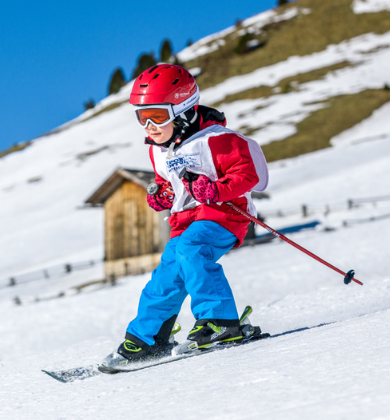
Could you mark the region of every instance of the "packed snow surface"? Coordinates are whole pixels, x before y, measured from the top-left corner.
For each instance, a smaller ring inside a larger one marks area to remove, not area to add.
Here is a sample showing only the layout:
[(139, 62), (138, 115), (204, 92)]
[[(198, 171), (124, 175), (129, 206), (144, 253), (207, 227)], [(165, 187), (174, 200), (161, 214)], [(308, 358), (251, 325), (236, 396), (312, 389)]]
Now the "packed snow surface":
[(354, 13), (358, 14), (367, 13), (376, 13), (382, 11), (390, 11), (390, 0), (355, 0), (352, 4), (352, 8), (354, 12)]
[[(67, 384), (60, 383), (42, 373), (41, 369), (55, 370), (97, 363), (120, 344), (128, 322), (136, 315), (138, 298), (150, 274), (124, 278), (114, 287), (91, 288), (82, 293), (40, 302), (29, 301), (16, 307), (9, 298), (0, 302), (0, 369), (2, 381), (0, 392), (0, 419), (96, 419), (119, 418), (135, 412), (140, 418), (195, 419), (206, 416), (211, 419), (255, 419), (261, 416), (272, 419), (370, 419), (390, 419), (390, 362), (388, 356), (390, 337), (386, 327), (390, 321), (390, 278), (388, 274), (388, 241), (390, 217), (344, 227), (341, 219), (365, 219), (390, 213), (390, 206), (385, 203), (378, 207), (369, 206), (317, 216), (323, 222), (320, 229), (292, 235), (293, 240), (345, 271), (354, 268), (364, 287), (355, 283), (345, 286), (341, 276), (281, 241), (238, 250), (230, 253), (221, 260), (231, 284), (239, 309), (250, 303), (255, 311), (250, 320), (275, 337), (240, 348), (226, 350), (134, 373), (114, 376), (101, 376)], [(354, 197), (385, 195), (390, 184), (390, 136), (354, 143), (351, 139), (360, 138), (372, 123), (379, 124), (380, 110), (360, 125), (362, 133), (346, 132), (339, 146), (271, 165), (271, 199), (257, 202), (260, 211), (275, 206), (289, 206), (305, 202), (317, 203)], [(177, 338), (183, 341), (194, 322), (187, 299), (178, 319), (183, 328)], [(266, 221), (273, 226), (281, 222), (275, 217)], [(305, 221), (299, 216), (291, 216), (295, 222)], [(383, 128), (387, 130), (386, 120), (382, 120)], [(334, 229), (325, 233), (324, 226)]]
[[(390, 219), (384, 219), (327, 232), (309, 231), (294, 235), (292, 239), (344, 270), (355, 269), (364, 286), (353, 283), (345, 287), (341, 276), (282, 242), (240, 249), (225, 256), (222, 261), (240, 309), (249, 303), (255, 308), (251, 321), (277, 337), (264, 341), (126, 375), (101, 376), (63, 385), (42, 373), (39, 369), (60, 369), (97, 363), (121, 343), (127, 323), (136, 315), (138, 296), (151, 274), (123, 278), (117, 287), (106, 287), (59, 299), (27, 304), (17, 307), (6, 301), (0, 304), (1, 331), (0, 354), (0, 369), (3, 385), (0, 391), (0, 417), (7, 419), (97, 419), (118, 418), (135, 412), (140, 418), (195, 419), (206, 416), (212, 419), (255, 419), (261, 416), (272, 419), (346, 419), (389, 419), (390, 406), (389, 357), (390, 335), (386, 332), (390, 314), (387, 240), (390, 226)], [(288, 161), (284, 167), (273, 166), (270, 177), (277, 183), (285, 181), (290, 194), (286, 199), (307, 200), (312, 198), (305, 185), (325, 200), (340, 188), (343, 193), (346, 184), (351, 193), (360, 185), (361, 173), (354, 168), (353, 159), (345, 159), (343, 171), (336, 171), (334, 180), (326, 170), (321, 178), (320, 173), (331, 162), (326, 150)], [(359, 162), (364, 177), (387, 176), (382, 182), (366, 186), (371, 194), (384, 193), (390, 170), (377, 164), (389, 157), (389, 138), (328, 150), (336, 156), (342, 149), (347, 156), (366, 155), (371, 147), (376, 152)], [(178, 334), (181, 341), (194, 323), (187, 300), (179, 317), (184, 331)], [(276, 198), (283, 198), (287, 194), (274, 184), (270, 186)], [(360, 209), (360, 217), (371, 216), (375, 208)], [(341, 217), (357, 217), (345, 210)], [(201, 401), (194, 411), (194, 401)], [(306, 178), (313, 171), (314, 179)]]
[[(333, 148), (270, 164), (270, 200), (256, 200), (258, 211), (267, 215), (267, 224), (277, 228), (319, 220), (317, 228), (290, 235), (291, 239), (342, 270), (354, 269), (363, 286), (353, 283), (345, 287), (342, 276), (281, 241), (235, 250), (221, 259), (241, 312), (248, 303), (255, 309), (250, 321), (275, 336), (267, 340), (125, 375), (100, 376), (63, 385), (43, 373), (41, 369), (56, 370), (98, 363), (121, 343), (128, 323), (136, 315), (139, 296), (151, 273), (120, 279), (116, 287), (94, 284), (77, 294), (75, 286), (103, 277), (103, 214), (101, 209), (82, 209), (83, 203), (118, 166), (150, 170), (148, 149), (142, 142), (142, 134), (127, 101), (131, 83), (57, 132), (37, 140), (23, 151), (0, 159), (0, 246), (2, 253), (0, 268), (0, 418), (13, 420), (68, 419), (113, 419), (131, 416), (146, 419), (281, 419), (313, 420), (345, 419), (364, 420), (390, 419), (390, 361), (389, 356), (390, 288), (388, 241), (390, 229), (389, 170), (390, 146), (389, 104), (385, 104), (364, 121), (332, 139)], [(257, 140), (267, 142), (294, 133), (295, 124), (320, 105), (309, 102), (325, 100), (337, 94), (358, 92), (366, 88), (378, 88), (390, 82), (388, 69), (390, 33), (379, 36), (368, 34), (306, 57), (292, 57), (284, 62), (223, 83), (201, 93), (206, 103), (221, 100), (228, 94), (263, 84), (274, 86), (285, 77), (347, 60), (354, 65), (327, 75), (324, 79), (304, 84), (296, 92), (253, 101), (240, 101), (222, 106), (233, 129), (243, 124), (260, 124)], [(7, 286), (10, 277), (67, 263), (95, 260), (91, 267), (60, 277), (37, 280), (11, 287)], [(183, 327), (177, 338), (183, 341), (194, 322), (187, 298), (178, 319)], [(349, 208), (348, 201), (364, 200), (357, 207)], [(117, 108), (95, 115), (99, 111), (116, 104)], [(307, 205), (308, 214), (303, 218), (301, 207)], [(17, 306), (13, 300), (17, 295), (22, 304)]]

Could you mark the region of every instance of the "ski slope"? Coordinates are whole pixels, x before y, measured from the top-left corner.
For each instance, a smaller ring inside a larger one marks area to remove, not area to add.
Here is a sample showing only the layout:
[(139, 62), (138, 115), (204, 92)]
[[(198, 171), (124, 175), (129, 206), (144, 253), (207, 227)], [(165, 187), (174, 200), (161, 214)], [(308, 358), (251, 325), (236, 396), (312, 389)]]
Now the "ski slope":
[[(390, 364), (388, 356), (389, 336), (386, 331), (390, 318), (389, 303), (390, 281), (387, 271), (385, 242), (389, 231), (389, 221), (383, 221), (323, 234), (303, 233), (294, 236), (294, 240), (342, 267), (354, 267), (364, 284), (344, 286), (341, 277), (311, 261), (286, 244), (278, 243), (238, 250), (225, 257), (223, 262), (240, 308), (249, 302), (255, 307), (252, 322), (261, 324), (263, 330), (280, 336), (240, 348), (227, 350), (128, 375), (98, 377), (64, 385), (41, 373), (40, 368), (57, 369), (99, 362), (104, 356), (119, 344), (128, 321), (135, 315), (138, 296), (149, 274), (121, 280), (118, 286), (51, 301), (16, 307), (1, 306), (1, 362), (0, 418), (9, 419), (98, 419), (117, 418), (136, 413), (139, 418), (196, 419), (200, 417), (237, 419), (266, 418), (279, 419), (344, 418), (365, 419), (388, 418), (390, 385), (388, 379)], [(191, 328), (193, 321), (187, 301), (179, 318), (185, 332)], [(184, 331), (179, 338), (185, 339)]]
[[(102, 264), (59, 279), (43, 280), (0, 290), (0, 419), (106, 420), (132, 416), (144, 419), (230, 419), (369, 420), (390, 419), (390, 333), (390, 286), (388, 241), (390, 230), (390, 201), (365, 204), (350, 210), (346, 206), (347, 199), (389, 196), (390, 174), (390, 109), (387, 103), (367, 119), (332, 139), (333, 147), (270, 165), (270, 199), (256, 201), (259, 212), (269, 213), (309, 206), (309, 215), (304, 219), (299, 211), (283, 217), (269, 216), (266, 222), (276, 229), (317, 219), (322, 223), (314, 230), (304, 230), (289, 237), (342, 270), (354, 269), (364, 285), (344, 285), (342, 277), (280, 240), (232, 251), (221, 259), (240, 311), (249, 303), (255, 309), (250, 321), (275, 336), (267, 340), (126, 375), (102, 376), (63, 385), (43, 373), (41, 369), (55, 370), (98, 363), (122, 341), (128, 322), (136, 315), (139, 296), (151, 273), (120, 279), (117, 286), (92, 286), (77, 294), (74, 287), (87, 281), (102, 278)], [(54, 134), (38, 139), (23, 151), (0, 159), (0, 279), (57, 264), (101, 258), (103, 254), (103, 215), (101, 209), (81, 209), (84, 200), (119, 166), (150, 170), (147, 147), (142, 142), (142, 134), (127, 103), (90, 119), (98, 111), (111, 104), (124, 102), (131, 88), (130, 84)], [(327, 65), (347, 59), (361, 64), (334, 72), (322, 80), (305, 84), (302, 90), (269, 98), (268, 114), (253, 109), (263, 100), (238, 102), (222, 106), (233, 129), (243, 122), (237, 116), (244, 112), (254, 112), (248, 122), (262, 120), (267, 127), (256, 134), (258, 141), (268, 142), (292, 134), (295, 123), (309, 113), (308, 102), (389, 83), (389, 33), (382, 36), (368, 34), (308, 57), (290, 58), (287, 62), (261, 69), (255, 74), (230, 81), (201, 93), (207, 103), (223, 98), (229, 86), (246, 88), (268, 80), (275, 74), (279, 80), (292, 74)], [(187, 298), (178, 319), (183, 327), (177, 338), (183, 341), (194, 322)], [(354, 1), (355, 7), (378, 7), (386, 7), (388, 0)], [(35, 301), (36, 296), (51, 297), (62, 291), (66, 292), (63, 298)], [(16, 293), (24, 303), (17, 307), (12, 300)], [(283, 117), (287, 109), (295, 109), (296, 115)], [(326, 205), (332, 208), (330, 214), (318, 209)], [(252, 19), (255, 24), (265, 20), (265, 16)]]
[[(98, 258), (103, 257), (103, 214), (101, 209), (82, 210), (83, 202), (120, 166), (135, 169), (151, 169), (147, 148), (143, 142), (143, 132), (136, 122), (134, 114), (127, 102), (132, 83), (128, 83), (120, 92), (105, 99), (92, 110), (88, 111), (50, 135), (39, 138), (23, 151), (9, 155), (0, 160), (0, 220), (0, 245), (3, 257), (0, 263), (0, 280), (52, 265)], [(250, 74), (232, 78), (201, 92), (201, 102), (207, 105), (222, 99), (229, 94), (263, 84), (272, 85), (286, 77), (348, 60), (355, 65), (332, 72), (322, 79), (301, 85), (298, 91), (287, 94), (276, 94), (266, 99), (247, 100), (224, 104), (219, 108), (226, 113), (229, 128), (236, 130), (243, 126), (257, 128), (252, 137), (262, 144), (288, 137), (296, 132), (296, 125), (315, 110), (325, 105), (317, 103), (337, 95), (356, 93), (369, 88), (382, 88), (386, 83), (390, 86), (390, 73), (387, 66), (390, 61), (390, 32), (382, 35), (367, 34), (328, 48), (321, 52), (302, 57), (291, 57), (283, 62), (259, 69)], [(378, 124), (377, 135), (385, 135), (388, 127)], [(117, 103), (117, 108), (99, 114), (102, 110)], [(371, 195), (367, 188), (363, 193), (367, 196)]]
[[(196, 419), (200, 417), (238, 419), (311, 419), (315, 416), (320, 419), (390, 419), (390, 391), (388, 350), (390, 342), (387, 326), (390, 321), (390, 283), (387, 242), (390, 230), (390, 218), (344, 228), (339, 221), (344, 218), (361, 218), (390, 213), (389, 206), (384, 203), (379, 207), (368, 206), (352, 211), (345, 210), (329, 215), (318, 230), (301, 232), (292, 236), (293, 240), (342, 269), (354, 268), (364, 286), (343, 284), (342, 277), (281, 241), (233, 251), (221, 259), (241, 311), (248, 302), (255, 308), (251, 321), (276, 337), (240, 348), (227, 350), (134, 373), (114, 376), (101, 376), (64, 385), (41, 373), (41, 369), (53, 370), (97, 363), (121, 342), (128, 322), (136, 315), (139, 294), (149, 278), (149, 273), (122, 279), (116, 287), (106, 286), (63, 298), (16, 306), (7, 300), (0, 303), (0, 369), (2, 386), (0, 390), (0, 419), (103, 419), (134, 415), (141, 418)], [(258, 201), (259, 208), (288, 202), (292, 205), (304, 201), (341, 197), (347, 193), (379, 195), (388, 190), (389, 176), (390, 135), (367, 142), (353, 142), (361, 136), (356, 128), (342, 134), (336, 147), (271, 165), (271, 201)], [(183, 341), (194, 322), (187, 299), (178, 319), (183, 328), (178, 337)], [(373, 123), (377, 126), (382, 109), (360, 125), (361, 133)], [(335, 229), (329, 232), (322, 231), (324, 224)], [(267, 222), (272, 225), (279, 221), (275, 218)]]

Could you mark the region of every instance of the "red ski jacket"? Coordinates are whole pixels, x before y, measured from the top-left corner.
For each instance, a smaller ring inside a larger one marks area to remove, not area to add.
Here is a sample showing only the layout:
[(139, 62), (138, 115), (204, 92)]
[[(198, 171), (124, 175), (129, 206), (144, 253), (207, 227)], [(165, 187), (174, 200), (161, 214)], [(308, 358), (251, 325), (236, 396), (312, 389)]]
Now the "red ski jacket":
[[(217, 124), (225, 127), (226, 121), (220, 123), (213, 121), (204, 122), (201, 120), (200, 131), (195, 135), (184, 141), (180, 147), (182, 151), (178, 158), (165, 168), (165, 158), (159, 156), (166, 151), (165, 147), (150, 145), (149, 153), (156, 175), (155, 182), (160, 183), (166, 180), (171, 182), (177, 198), (177, 194), (187, 194), (176, 179), (172, 179), (173, 170), (169, 169), (178, 162), (184, 159), (192, 153), (194, 157), (188, 162), (193, 162), (195, 158), (204, 163), (201, 167), (203, 173), (217, 183), (220, 203), (212, 205), (199, 204), (185, 211), (182, 207), (173, 206), (169, 222), (171, 228), (171, 238), (181, 235), (192, 222), (203, 220), (214, 221), (234, 234), (238, 240), (234, 247), (240, 247), (247, 232), (249, 220), (226, 204), (225, 201), (230, 201), (244, 210), (253, 212), (254, 207), (249, 193), (259, 182), (259, 176), (255, 166), (248, 141), (237, 133), (227, 130), (218, 133), (210, 132), (210, 126)], [(201, 141), (206, 142), (208, 147), (196, 145)], [(213, 179), (212, 174), (216, 173), (217, 179)], [(176, 174), (180, 168), (174, 167)], [(200, 173), (198, 169), (193, 172)], [(193, 141), (193, 137), (199, 137)], [(268, 174), (264, 186), (268, 180)]]

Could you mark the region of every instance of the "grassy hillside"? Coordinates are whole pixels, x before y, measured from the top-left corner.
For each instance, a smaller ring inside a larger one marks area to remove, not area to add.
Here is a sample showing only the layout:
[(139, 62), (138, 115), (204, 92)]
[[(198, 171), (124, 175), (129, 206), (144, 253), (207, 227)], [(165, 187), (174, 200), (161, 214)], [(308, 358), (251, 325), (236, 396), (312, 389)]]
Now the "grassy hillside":
[[(278, 13), (285, 13), (289, 8), (296, 7), (307, 11), (291, 19), (265, 26), (260, 33), (249, 35), (261, 42), (264, 46), (248, 53), (238, 54), (235, 50), (245, 32), (239, 25), (235, 31), (222, 38), (224, 42), (218, 50), (186, 63), (186, 68), (197, 67), (202, 68), (202, 74), (196, 79), (202, 89), (214, 86), (231, 77), (249, 73), (259, 68), (271, 65), (287, 59), (291, 56), (303, 56), (324, 50), (331, 44), (337, 44), (357, 36), (368, 33), (384, 34), (390, 30), (390, 12), (355, 14), (351, 8), (352, 0), (300, 0), (279, 8)], [(312, 113), (303, 121), (296, 125), (297, 133), (283, 140), (273, 142), (263, 147), (268, 161), (272, 161), (296, 156), (330, 146), (329, 142), (332, 137), (353, 126), (369, 116), (378, 108), (390, 100), (390, 92), (386, 88), (374, 90), (366, 90), (357, 94), (338, 96), (326, 101), (325, 107)], [(352, 66), (347, 60), (340, 63), (284, 79), (274, 86), (260, 86), (229, 95), (212, 106), (219, 107), (223, 103), (229, 103), (239, 100), (247, 99), (268, 98), (276, 94), (286, 94), (299, 90), (301, 84), (323, 78), (332, 72)], [(243, 125), (238, 129), (242, 133), (249, 136), (256, 132), (261, 135), (262, 126), (251, 126)]]
[(329, 140), (338, 134), (352, 127), (364, 119), (370, 116), (374, 110), (378, 108), (390, 100), (390, 90), (366, 90), (354, 95), (345, 95), (337, 96), (326, 102), (326, 107), (316, 111), (303, 121), (297, 124), (298, 132), (294, 135), (280, 141), (275, 141), (262, 147), (266, 157), (269, 162), (281, 159), (292, 157), (322, 149), (330, 146)]
[(337, 44), (345, 40), (370, 32), (381, 34), (390, 30), (390, 12), (371, 13), (358, 15), (353, 13), (351, 6), (352, 0), (302, 0), (288, 4), (278, 10), (282, 12), (291, 7), (307, 8), (311, 9), (311, 14), (302, 14), (290, 20), (274, 23), (264, 27), (261, 34), (252, 36), (261, 42), (265, 42), (265, 46), (246, 54), (238, 54), (234, 52), (239, 40), (238, 32), (243, 28), (237, 27), (236, 31), (222, 38), (226, 42), (218, 50), (185, 63), (187, 68), (198, 67), (202, 68), (202, 74), (196, 79), (201, 89), (215, 85), (230, 77), (251, 72), (261, 67), (272, 65), (293, 55), (301, 56), (324, 50), (330, 44)]
[[(201, 90), (217, 85), (230, 77), (247, 74), (259, 68), (269, 66), (287, 59), (292, 56), (305, 56), (325, 50), (330, 44), (338, 44), (344, 41), (366, 33), (382, 34), (390, 31), (390, 12), (355, 14), (351, 8), (352, 0), (302, 0), (292, 2), (275, 10), (281, 15), (289, 12), (291, 8), (297, 8), (301, 11), (291, 19), (269, 24), (257, 31), (250, 30), (238, 23), (234, 31), (218, 39), (219, 49), (185, 63), (186, 68), (200, 67), (203, 72), (196, 78)], [(359, 94), (339, 96), (327, 101), (326, 107), (314, 112), (296, 126), (298, 133), (284, 140), (274, 142), (264, 147), (267, 159), (271, 161), (295, 156), (329, 146), (329, 139), (371, 115), (379, 107), (390, 99), (388, 90), (365, 90)], [(229, 95), (212, 105), (217, 108), (223, 104), (245, 99), (269, 98), (276, 94), (287, 94), (301, 89), (300, 84), (322, 79), (333, 72), (356, 65), (346, 61), (283, 79), (274, 86), (260, 86)], [(262, 46), (250, 52), (239, 53), (237, 48), (249, 39), (257, 39)], [(126, 102), (122, 97), (120, 101), (112, 103), (94, 112), (84, 121), (106, 112), (111, 111)], [(259, 126), (248, 126), (244, 122), (238, 130), (248, 136), (264, 128)], [(0, 153), (0, 157), (22, 149), (30, 144), (29, 142), (11, 148), (4, 152)], [(83, 123), (76, 120), (73, 124), (63, 126), (51, 131), (48, 135), (68, 129), (71, 125)], [(210, 41), (210, 45), (216, 43), (215, 39)]]
[(13, 146), (4, 151), (0, 151), (0, 158), (1, 158), (15, 152), (23, 150), (31, 144), (31, 140), (30, 142), (25, 142), (17, 144), (16, 144)]
[(291, 77), (283, 79), (273, 87), (267, 86), (261, 86), (239, 92), (235, 94), (228, 95), (222, 100), (212, 105), (212, 107), (217, 107), (223, 103), (230, 103), (239, 100), (263, 98), (266, 98), (271, 96), (277, 92), (284, 94), (298, 89), (300, 84), (316, 80), (319, 80), (333, 71), (345, 68), (353, 65), (347, 61), (339, 63), (304, 73), (300, 73)]

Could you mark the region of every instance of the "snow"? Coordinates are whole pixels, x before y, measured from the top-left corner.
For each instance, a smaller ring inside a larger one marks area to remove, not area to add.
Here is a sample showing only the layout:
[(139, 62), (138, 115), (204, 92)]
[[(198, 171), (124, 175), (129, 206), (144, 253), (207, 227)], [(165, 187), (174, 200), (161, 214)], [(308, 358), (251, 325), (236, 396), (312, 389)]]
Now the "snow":
[[(379, 60), (383, 59), (383, 65), (389, 58), (390, 32), (382, 35), (366, 34), (341, 43), (336, 45), (330, 45), (323, 51), (305, 56), (292, 56), (285, 60), (274, 65), (260, 68), (246, 75), (236, 76), (226, 80), (220, 84), (202, 91), (202, 101), (213, 103), (223, 100), (225, 96), (233, 94), (262, 85), (269, 86), (275, 86), (283, 79), (293, 76), (299, 73), (305, 73), (346, 61), (359, 65), (341, 73), (353, 79), (348, 85), (349, 89), (370, 86), (375, 80), (375, 87), (380, 82), (382, 88), (384, 82), (389, 81), (389, 73), (386, 66), (376, 69), (370, 80), (362, 79), (362, 75), (367, 75), (367, 71), (371, 71), (371, 67), (377, 67), (377, 60), (371, 60), (374, 55)], [(340, 89), (346, 80), (343, 79), (332, 83), (332, 87)]]
[[(244, 28), (238, 31), (237, 36), (244, 36), (247, 32), (252, 33), (259, 33), (263, 27), (269, 24), (292, 19), (300, 14), (310, 14), (310, 9), (306, 8), (291, 7), (281, 12), (274, 10), (269, 10), (255, 15), (242, 21), (240, 26)], [(179, 60), (184, 63), (217, 50), (226, 43), (222, 38), (223, 38), (233, 33), (237, 28), (236, 26), (232, 26), (224, 30), (203, 38), (194, 43), (177, 54)]]
[[(260, 29), (269, 24), (283, 21), (292, 19), (299, 15), (301, 9), (297, 7), (290, 7), (283, 11), (278, 13), (277, 10), (269, 10), (259, 14), (247, 19), (242, 22), (242, 26), (247, 28), (249, 27), (253, 27), (256, 29)], [(304, 9), (304, 14), (307, 14), (308, 9)]]
[[(103, 263), (64, 276), (38, 280), (12, 287), (5, 286), (10, 277), (69, 263), (103, 259), (103, 215), (101, 209), (81, 209), (83, 202), (119, 166), (151, 170), (148, 151), (142, 140), (143, 135), (126, 100), (130, 88), (128, 84), (116, 95), (110, 96), (99, 104), (100, 109), (112, 104), (122, 104), (112, 110), (90, 118), (97, 110), (89, 111), (62, 127), (61, 131), (36, 140), (29, 148), (0, 159), (0, 246), (2, 253), (0, 268), (0, 419), (102, 419), (135, 416), (147, 419), (220, 419), (336, 419), (352, 418), (358, 420), (390, 419), (390, 364), (388, 353), (390, 337), (386, 330), (390, 320), (388, 257), (389, 217), (360, 224), (364, 220), (390, 214), (390, 201), (363, 204), (348, 210), (347, 199), (388, 196), (390, 147), (389, 104), (385, 104), (365, 120), (330, 140), (334, 147), (270, 164), (270, 199), (255, 201), (259, 212), (269, 213), (266, 223), (277, 229), (293, 224), (316, 220), (322, 222), (317, 228), (290, 235), (291, 239), (342, 270), (354, 269), (363, 286), (353, 283), (345, 287), (341, 276), (282, 241), (232, 251), (221, 259), (240, 311), (249, 303), (255, 308), (251, 321), (276, 337), (240, 348), (226, 350), (126, 375), (102, 376), (68, 384), (62, 384), (43, 374), (40, 369), (61, 369), (97, 363), (121, 343), (128, 323), (136, 314), (139, 296), (151, 273), (119, 279), (117, 287), (97, 283), (77, 293), (75, 287), (103, 277)], [(294, 132), (296, 123), (323, 104), (311, 103), (343, 93), (352, 93), (390, 83), (388, 68), (390, 37), (388, 33), (383, 35), (367, 34), (306, 57), (292, 57), (286, 61), (228, 81), (201, 93), (202, 102), (214, 103), (227, 94), (263, 84), (274, 86), (285, 77), (347, 60), (358, 65), (333, 72), (321, 80), (299, 85), (297, 91), (264, 99), (240, 101), (222, 106), (233, 129), (244, 123), (263, 127), (258, 133), (260, 142), (285, 137)], [(187, 298), (179, 317), (182, 329), (177, 338), (183, 341), (194, 322)], [(302, 203), (308, 206), (309, 216), (303, 219), (300, 210)], [(276, 215), (278, 209), (290, 214), (283, 218)], [(14, 305), (14, 296), (21, 298), (22, 305)], [(33, 177), (42, 177), (40, 182), (27, 182)], [(331, 209), (330, 214), (324, 211), (327, 204)]]
[(388, 0), (355, 0), (352, 4), (352, 8), (354, 12), (354, 13), (358, 14), (369, 13), (375, 13), (383, 11), (390, 11), (390, 1)]
[(390, 103), (387, 103), (380, 108), (374, 111), (373, 115), (368, 119), (363, 121), (351, 128), (336, 136), (331, 141), (331, 145), (340, 146), (348, 144), (353, 144), (366, 141), (369, 141), (373, 139), (385, 137), (390, 133), (390, 121), (389, 117), (390, 113)]
[(219, 38), (222, 38), (234, 32), (236, 28), (235, 25), (227, 28), (222, 31), (216, 33), (205, 37), (195, 42), (190, 46), (184, 49), (177, 54), (177, 58), (182, 62), (189, 61), (198, 57), (209, 53), (218, 49), (221, 44), (218, 43), (223, 40)]
[[(80, 210), (84, 202), (118, 166), (151, 170), (147, 148), (142, 141), (143, 136), (142, 129), (138, 127), (129, 105), (122, 105), (114, 110), (97, 116), (53, 135), (41, 138), (23, 151), (0, 160), (0, 219), (7, 222), (2, 224), (0, 241), (3, 252), (3, 259), (0, 266), (0, 278), (15, 275), (26, 267), (31, 271), (43, 265), (51, 265), (53, 258), (59, 263), (75, 262), (102, 256), (103, 214), (102, 209)], [(38, 175), (42, 177), (42, 181), (33, 184), (26, 182), (30, 178)], [(88, 158), (80, 159), (80, 155), (84, 155), (89, 152), (93, 153)]]
[[(365, 285), (343, 286), (341, 277), (307, 258), (286, 244), (278, 243), (239, 250), (225, 257), (223, 262), (240, 308), (249, 302), (255, 307), (252, 322), (260, 324), (264, 330), (281, 336), (238, 349), (232, 349), (128, 375), (99, 377), (64, 385), (40, 373), (41, 368), (55, 369), (95, 363), (119, 344), (129, 319), (135, 315), (138, 296), (149, 274), (123, 279), (116, 288), (108, 288), (63, 299), (12, 308), (0, 306), (2, 339), (0, 367), (4, 386), (0, 392), (0, 413), (2, 418), (105, 419), (136, 413), (142, 418), (196, 419), (200, 416), (251, 419), (260, 415), (275, 419), (310, 419), (315, 414), (319, 419), (337, 418), (374, 419), (380, 417), (387, 418), (390, 406), (387, 396), (390, 390), (388, 379), (390, 365), (388, 357), (389, 335), (383, 332), (390, 319), (388, 296), (390, 285), (385, 262), (387, 254), (385, 243), (390, 222), (385, 221), (324, 234), (299, 234), (295, 240), (333, 262), (349, 267), (353, 265)], [(193, 322), (187, 301), (180, 316), (184, 331), (188, 331)]]
[(251, 100), (236, 101), (232, 103), (223, 103), (219, 108), (225, 112), (230, 128), (237, 130), (244, 126), (258, 129), (252, 136), (262, 145), (288, 137), (296, 133), (296, 124), (302, 121), (312, 112), (327, 105), (322, 102), (334, 96), (348, 94), (354, 94), (366, 89), (378, 89), (390, 84), (390, 73), (387, 66), (390, 61), (390, 32), (382, 35), (368, 34), (354, 38), (336, 45), (330, 45), (324, 51), (301, 57), (291, 57), (274, 65), (260, 68), (246, 75), (233, 77), (214, 87), (209, 88), (201, 92), (201, 101), (206, 104), (212, 104), (222, 100), (227, 96), (260, 86), (275, 86), (282, 80), (300, 73), (304, 73), (346, 61), (352, 65), (327, 74), (323, 79), (298, 85), (298, 89), (287, 94), (274, 95), (269, 98), (262, 98)]
[[(0, 392), (0, 418), (20, 419), (97, 419), (116, 418), (133, 413), (142, 418), (196, 419), (205, 416), (209, 418), (254, 419), (260, 416), (275, 419), (347, 418), (364, 419), (389, 418), (390, 402), (388, 398), (390, 365), (388, 354), (390, 336), (384, 332), (390, 320), (390, 279), (387, 268), (389, 219), (345, 228), (338, 224), (340, 218), (355, 217), (356, 213), (345, 210), (330, 216), (334, 232), (306, 231), (293, 235), (292, 239), (345, 271), (353, 267), (364, 286), (343, 284), (342, 277), (281, 241), (234, 251), (223, 257), (222, 262), (241, 311), (248, 302), (255, 309), (251, 321), (277, 337), (253, 344), (122, 376), (102, 376), (64, 385), (41, 373), (41, 369), (59, 369), (97, 363), (121, 342), (128, 321), (135, 316), (140, 292), (149, 278), (150, 273), (121, 279), (116, 287), (104, 286), (62, 298), (15, 306), (6, 298), (0, 304), (0, 368), (3, 386)], [(273, 199), (257, 202), (262, 207), (342, 199), (353, 193), (360, 196), (384, 194), (389, 184), (390, 137), (355, 143), (345, 134), (347, 140), (339, 146), (271, 165), (270, 190)], [(381, 125), (386, 132), (388, 123), (382, 108), (360, 124), (362, 135), (354, 133), (360, 139), (367, 127)], [(183, 328), (178, 337), (182, 341), (194, 323), (187, 299), (178, 319)], [(361, 216), (371, 216), (376, 209), (368, 207), (356, 211)], [(269, 219), (268, 224), (277, 228), (278, 219)], [(389, 204), (381, 210), (389, 212)], [(35, 285), (40, 290), (42, 282)]]

